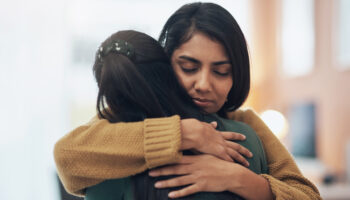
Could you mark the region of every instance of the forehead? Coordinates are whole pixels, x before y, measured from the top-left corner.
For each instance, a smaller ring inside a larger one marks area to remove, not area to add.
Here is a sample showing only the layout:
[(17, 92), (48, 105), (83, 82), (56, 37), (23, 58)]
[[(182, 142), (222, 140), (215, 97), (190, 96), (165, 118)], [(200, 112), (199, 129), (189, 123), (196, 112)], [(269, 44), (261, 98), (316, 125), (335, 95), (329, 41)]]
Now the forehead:
[(225, 61), (229, 60), (225, 49), (223, 45), (219, 42), (218, 41), (211, 38), (204, 34), (199, 32), (200, 33), (194, 33), (190, 39), (178, 47), (174, 52), (171, 58), (175, 58), (181, 56), (188, 56), (196, 59), (203, 62), (204, 61), (212, 62)]

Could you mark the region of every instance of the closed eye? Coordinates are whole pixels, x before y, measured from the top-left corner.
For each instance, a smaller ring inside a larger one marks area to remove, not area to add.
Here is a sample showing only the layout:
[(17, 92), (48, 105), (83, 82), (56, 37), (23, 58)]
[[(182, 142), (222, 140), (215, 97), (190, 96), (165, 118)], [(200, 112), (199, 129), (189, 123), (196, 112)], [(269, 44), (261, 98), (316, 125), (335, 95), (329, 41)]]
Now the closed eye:
[(198, 68), (186, 68), (182, 66), (180, 66), (183, 72), (187, 73), (191, 73), (197, 71)]
[(214, 71), (214, 73), (220, 76), (227, 76), (231, 73), (230, 72), (226, 72)]

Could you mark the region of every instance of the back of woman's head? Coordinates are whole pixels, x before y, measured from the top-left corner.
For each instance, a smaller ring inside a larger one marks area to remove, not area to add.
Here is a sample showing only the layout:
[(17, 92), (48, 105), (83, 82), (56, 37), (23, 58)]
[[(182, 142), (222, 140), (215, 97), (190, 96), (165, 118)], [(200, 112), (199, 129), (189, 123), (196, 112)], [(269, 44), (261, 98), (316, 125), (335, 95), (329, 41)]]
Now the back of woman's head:
[(112, 35), (103, 42), (96, 54), (96, 59), (93, 67), (93, 71), (99, 88), (97, 103), (97, 110), (100, 117), (107, 119), (112, 122), (125, 121), (140, 121), (147, 117), (159, 117), (179, 114), (185, 117), (187, 113), (186, 106), (190, 101), (185, 92), (179, 85), (170, 65), (169, 60), (163, 49), (155, 39), (143, 33), (129, 30), (130, 31), (120, 31)]
[(212, 39), (221, 43), (224, 47), (232, 65), (232, 69), (233, 85), (228, 96), (228, 100), (219, 112), (220, 115), (224, 115), (224, 113), (230, 110), (234, 110), (241, 106), (247, 97), (250, 89), (250, 66), (247, 45), (243, 34), (238, 24), (231, 14), (225, 8), (213, 3), (203, 3), (200, 2), (187, 4), (178, 9), (168, 20), (164, 26), (159, 38), (159, 42), (161, 43), (169, 57), (171, 57), (174, 51), (187, 41), (190, 40), (193, 35), (199, 32), (203, 33)]
[[(96, 54), (96, 59), (93, 67), (93, 71), (99, 88), (97, 103), (97, 109), (100, 117), (109, 120), (110, 122), (131, 121), (140, 121), (147, 117), (160, 117), (178, 114), (183, 118), (190, 117), (200, 117), (199, 110), (194, 105), (184, 89), (179, 84), (174, 73), (169, 60), (163, 49), (156, 40), (145, 34), (134, 31), (119, 31), (108, 38), (102, 43)], [(160, 179), (149, 177), (147, 171), (132, 177), (132, 181), (135, 199), (168, 199), (167, 196), (169, 189), (163, 190), (158, 190), (154, 188), (154, 182)]]

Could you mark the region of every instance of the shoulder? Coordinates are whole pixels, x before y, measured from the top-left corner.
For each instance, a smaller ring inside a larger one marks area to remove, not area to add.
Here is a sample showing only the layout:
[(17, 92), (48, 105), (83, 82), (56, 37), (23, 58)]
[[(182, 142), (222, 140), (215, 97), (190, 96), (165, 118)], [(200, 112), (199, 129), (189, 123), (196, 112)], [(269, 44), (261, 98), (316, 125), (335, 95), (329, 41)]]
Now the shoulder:
[(94, 116), (94, 117), (90, 119), (91, 120), (84, 125), (88, 126), (93, 125), (93, 124), (103, 120), (104, 120), (106, 119), (102, 119), (97, 116), (99, 115)]
[(262, 141), (267, 144), (268, 143), (276, 142), (277, 139), (268, 127), (259, 116), (256, 112), (251, 109), (240, 109), (233, 112), (227, 113), (227, 117), (230, 119), (242, 122), (247, 124), (254, 129), (257, 134)]
[[(246, 123), (242, 121), (240, 121), (233, 119), (220, 118), (221, 122), (225, 125), (226, 129), (238, 129), (240, 133), (245, 132), (255, 132), (251, 126)], [(233, 130), (236, 131), (237, 133), (237, 130)], [(232, 130), (228, 130), (230, 131)], [(232, 128), (233, 127), (235, 128)]]
[(261, 120), (257, 113), (252, 109), (250, 108), (242, 108), (244, 109), (239, 109), (232, 112), (228, 112), (227, 115), (228, 119), (230, 119), (240, 121), (250, 121)]
[(229, 119), (239, 121), (247, 124), (255, 130), (259, 134), (260, 131), (267, 132), (265, 131), (269, 132), (270, 131), (266, 124), (263, 121), (255, 111), (249, 108), (244, 108), (246, 109), (240, 109), (233, 112), (231, 112), (227, 113), (228, 120)]
[(218, 118), (226, 131), (232, 131), (240, 133), (246, 135), (249, 140), (251, 141), (260, 140), (255, 130), (250, 125), (243, 121), (239, 121), (234, 119), (227, 119), (219, 117)]

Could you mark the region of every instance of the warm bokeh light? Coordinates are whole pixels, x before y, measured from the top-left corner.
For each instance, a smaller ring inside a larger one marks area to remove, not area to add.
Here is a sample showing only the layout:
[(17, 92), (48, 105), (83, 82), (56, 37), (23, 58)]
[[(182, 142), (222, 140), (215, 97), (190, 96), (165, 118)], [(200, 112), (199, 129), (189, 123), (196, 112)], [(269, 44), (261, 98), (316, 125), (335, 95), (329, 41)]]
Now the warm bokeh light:
[(265, 110), (261, 115), (262, 120), (263, 120), (273, 133), (280, 139), (286, 138), (285, 137), (287, 133), (287, 129), (288, 125), (287, 126), (287, 121), (283, 114), (277, 111), (273, 110)]

